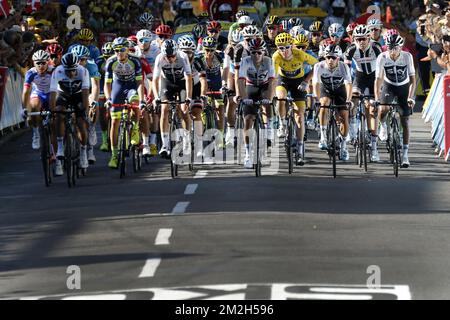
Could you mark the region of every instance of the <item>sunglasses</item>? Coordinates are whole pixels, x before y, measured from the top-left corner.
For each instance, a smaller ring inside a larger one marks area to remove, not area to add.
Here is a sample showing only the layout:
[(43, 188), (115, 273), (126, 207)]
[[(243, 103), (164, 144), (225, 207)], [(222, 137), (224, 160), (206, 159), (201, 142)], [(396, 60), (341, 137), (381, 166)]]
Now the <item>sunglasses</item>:
[(367, 38), (363, 37), (365, 38), (357, 38), (355, 39), (358, 43), (359, 42), (367, 41)]
[(171, 36), (165, 35), (158, 35), (159, 39), (169, 39), (170, 37)]
[(328, 56), (324, 58), (327, 60), (335, 60), (339, 58), (336, 56)]
[(263, 52), (261, 51), (251, 51), (251, 55), (263, 55)]
[(206, 30), (210, 33), (215, 34), (219, 33), (219, 31), (215, 29), (209, 29), (211, 30)]
[(169, 59), (173, 59), (177, 56), (173, 55), (167, 55), (166, 57)]
[(143, 39), (138, 39), (139, 42), (143, 44), (150, 43), (151, 41), (151, 39), (149, 38), (141, 38)]
[(312, 35), (314, 37), (318, 37), (322, 36), (322, 33), (318, 32), (313, 32)]
[(306, 50), (307, 47), (305, 46), (296, 46), (296, 48), (302, 50)]
[(193, 51), (187, 50), (181, 50), (187, 55), (192, 55), (195, 53)]
[(279, 28), (276, 26), (268, 26), (267, 29), (270, 30), (276, 30)]
[(46, 65), (47, 63), (47, 61), (36, 61), (36, 63), (35, 61), (36, 65)]
[(117, 53), (123, 53), (127, 51), (127, 48), (123, 47), (125, 48), (115, 49), (114, 48), (114, 52)]
[(289, 46), (280, 46), (276, 48), (281, 51), (285, 51), (291, 49), (292, 46), (288, 45)]
[(212, 53), (216, 51), (216, 49), (205, 49), (204, 48), (205, 52), (210, 53)]
[(380, 32), (382, 30), (380, 29), (376, 29), (378, 28), (370, 30), (373, 32), (378, 32), (376, 31)]

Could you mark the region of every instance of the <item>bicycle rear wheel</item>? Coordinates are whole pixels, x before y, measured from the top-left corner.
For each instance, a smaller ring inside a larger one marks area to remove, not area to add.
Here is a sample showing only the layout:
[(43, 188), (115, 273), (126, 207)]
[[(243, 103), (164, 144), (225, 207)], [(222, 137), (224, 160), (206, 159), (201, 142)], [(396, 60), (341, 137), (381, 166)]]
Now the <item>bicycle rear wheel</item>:
[(68, 131), (66, 127), (65, 142), (65, 151), (64, 149), (65, 154), (65, 158), (64, 162), (66, 173), (67, 181), (70, 189), (73, 185), (73, 181), (75, 174), (73, 166), (72, 157), (74, 156), (72, 155), (73, 145), (72, 136)]
[(360, 120), (360, 138), (359, 136), (361, 147), (361, 163), (360, 167), (364, 166), (364, 169), (366, 173), (368, 170), (368, 159), (367, 161), (368, 146), (366, 136), (367, 132), (366, 131), (366, 126), (365, 122), (366, 122), (364, 115)]
[(401, 149), (400, 144), (400, 136), (398, 130), (398, 125), (394, 122), (393, 129), (393, 146), (392, 150), (393, 154), (393, 166), (394, 176), (398, 178), (399, 173), (399, 169), (401, 160), (400, 149)]
[[(237, 163), (240, 164), (242, 163), (242, 154), (243, 134), (243, 119), (241, 115), (240, 111), (236, 120), (236, 126), (235, 131), (236, 135), (235, 139), (235, 146), (237, 159)], [(239, 105), (238, 108), (240, 108)]]
[(178, 155), (176, 157), (174, 154), (175, 147), (177, 141), (175, 141), (171, 138), (175, 135), (175, 129), (176, 131), (177, 127), (175, 123), (176, 119), (172, 119), (172, 120), (170, 124), (170, 153), (171, 173), (171, 177), (175, 179), (178, 175), (178, 166), (176, 163), (177, 159), (176, 159)]

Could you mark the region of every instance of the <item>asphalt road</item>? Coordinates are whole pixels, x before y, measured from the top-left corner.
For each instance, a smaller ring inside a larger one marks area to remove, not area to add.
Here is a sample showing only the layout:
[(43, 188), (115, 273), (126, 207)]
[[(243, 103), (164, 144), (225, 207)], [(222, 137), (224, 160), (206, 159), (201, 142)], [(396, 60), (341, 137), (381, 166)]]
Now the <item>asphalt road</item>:
[(252, 172), (234, 164), (198, 166), (193, 174), (183, 168), (178, 179), (171, 179), (169, 162), (154, 158), (137, 174), (131, 174), (121, 181), (117, 172), (107, 169), (107, 155), (97, 151), (97, 162), (72, 190), (68, 188), (64, 177), (57, 178), (49, 189), (44, 186), (38, 152), (31, 151), (31, 133), (16, 138), (0, 148), (0, 298), (78, 299), (84, 298), (131, 299), (206, 299), (219, 298), (244, 299), (450, 299), (450, 166), (434, 154), (428, 127), (417, 113), (412, 119), (411, 168), (400, 170), (400, 178), (394, 178), (384, 150), (381, 163), (371, 165), (367, 174), (352, 163), (338, 163), (338, 179), (333, 179), (326, 154), (318, 150), (316, 139), (307, 143), (308, 162), (291, 176), (287, 175), (287, 161), (282, 157), (279, 169), (263, 170), (263, 177), (255, 178)]

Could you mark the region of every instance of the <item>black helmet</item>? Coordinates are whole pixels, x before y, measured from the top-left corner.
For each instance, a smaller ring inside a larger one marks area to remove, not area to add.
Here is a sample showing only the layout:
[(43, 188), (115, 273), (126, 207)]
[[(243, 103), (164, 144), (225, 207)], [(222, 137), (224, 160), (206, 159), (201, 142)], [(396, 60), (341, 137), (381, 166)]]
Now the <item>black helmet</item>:
[(68, 71), (75, 70), (78, 68), (79, 58), (75, 54), (71, 53), (67, 53), (62, 57), (61, 64), (63, 65), (64, 69)]

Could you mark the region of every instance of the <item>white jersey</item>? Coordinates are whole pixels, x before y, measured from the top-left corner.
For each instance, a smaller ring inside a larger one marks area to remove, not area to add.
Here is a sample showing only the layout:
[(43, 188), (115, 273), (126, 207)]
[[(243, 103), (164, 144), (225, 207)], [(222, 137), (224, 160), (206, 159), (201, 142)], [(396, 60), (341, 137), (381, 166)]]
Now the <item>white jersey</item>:
[(176, 59), (174, 63), (169, 63), (165, 55), (161, 53), (157, 56), (154, 67), (153, 74), (153, 78), (154, 80), (160, 76), (165, 79), (173, 83), (175, 83), (185, 79), (186, 76), (192, 75), (192, 71), (188, 56), (184, 52), (178, 51), (176, 55)]
[(340, 61), (338, 62), (338, 66), (332, 70), (329, 69), (326, 61), (321, 61), (314, 66), (314, 72), (312, 80), (313, 84), (319, 83), (323, 85), (328, 90), (334, 91), (345, 84), (351, 84), (352, 80), (350, 70), (348, 66), (344, 62)]
[(90, 79), (88, 70), (82, 66), (78, 66), (76, 74), (73, 78), (69, 78), (66, 74), (64, 67), (60, 64), (55, 70), (52, 75), (50, 87), (50, 92), (56, 92), (61, 93), (67, 96), (71, 96), (75, 94), (81, 93), (82, 90), (90, 88)]
[(384, 78), (384, 81), (392, 85), (397, 86), (401, 86), (406, 84), (410, 82), (409, 76), (415, 75), (415, 71), (413, 59), (412, 55), (409, 52), (401, 51), (399, 57), (395, 61), (390, 58), (389, 52), (384, 52), (378, 56), (376, 63), (376, 78)]
[(135, 47), (135, 51), (134, 55), (145, 58), (150, 64), (153, 69), (156, 59), (156, 58), (160, 53), (161, 52), (160, 47), (158, 42), (154, 41), (151, 42), (151, 43), (148, 51), (144, 52), (137, 46)]
[(356, 44), (351, 44), (347, 49), (344, 55), (346, 62), (350, 63), (354, 62), (355, 69), (359, 72), (367, 75), (371, 74), (375, 72), (376, 66), (377, 57), (381, 54), (382, 50), (380, 45), (375, 42), (371, 42), (365, 51), (362, 50), (357, 47)]
[(254, 64), (251, 55), (243, 58), (240, 65), (239, 74), (239, 79), (244, 79), (247, 85), (256, 86), (261, 86), (267, 84), (270, 79), (275, 79), (275, 73), (273, 63), (271, 58), (264, 56), (261, 64), (258, 69)]

